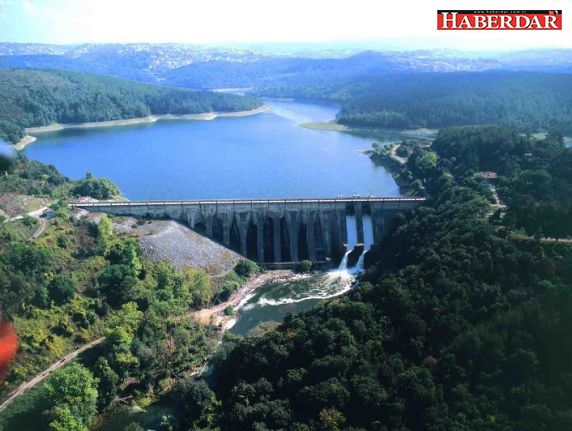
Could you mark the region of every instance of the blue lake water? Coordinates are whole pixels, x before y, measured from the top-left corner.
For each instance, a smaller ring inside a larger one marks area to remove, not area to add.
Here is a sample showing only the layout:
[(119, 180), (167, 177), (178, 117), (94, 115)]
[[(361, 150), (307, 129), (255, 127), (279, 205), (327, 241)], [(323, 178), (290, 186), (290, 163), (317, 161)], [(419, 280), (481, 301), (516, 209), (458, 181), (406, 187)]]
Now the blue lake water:
[[(398, 187), (388, 172), (382, 167), (377, 167), (358, 150), (371, 148), (371, 140), (342, 133), (306, 129), (298, 125), (304, 122), (333, 120), (338, 107), (309, 103), (269, 100), (272, 111), (248, 117), (221, 118), (211, 121), (196, 121), (174, 120), (141, 125), (93, 129), (80, 129), (38, 134), (38, 140), (25, 150), (26, 156), (54, 165), (65, 175), (75, 179), (83, 177), (89, 170), (95, 175), (109, 178), (118, 184), (124, 195), (131, 199), (195, 199), (220, 198), (322, 197), (349, 196), (353, 194), (395, 196), (399, 195)], [(388, 132), (388, 139), (399, 138), (399, 132)]]

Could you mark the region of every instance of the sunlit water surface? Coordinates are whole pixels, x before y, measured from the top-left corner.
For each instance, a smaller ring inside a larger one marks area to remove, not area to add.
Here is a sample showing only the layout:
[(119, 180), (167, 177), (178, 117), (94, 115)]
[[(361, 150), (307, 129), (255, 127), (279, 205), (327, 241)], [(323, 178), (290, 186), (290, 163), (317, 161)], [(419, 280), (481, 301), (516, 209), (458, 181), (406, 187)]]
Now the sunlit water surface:
[[(71, 129), (50, 133), (37, 134), (38, 140), (24, 151), (28, 157), (55, 165), (63, 174), (73, 178), (81, 178), (88, 172), (109, 178), (118, 184), (123, 193), (130, 199), (174, 199), (334, 197), (338, 195), (369, 194), (388, 196), (399, 196), (398, 187), (389, 173), (382, 167), (376, 166), (359, 151), (372, 147), (369, 139), (336, 132), (315, 130), (299, 127), (299, 123), (334, 120), (337, 107), (317, 104), (270, 100), (271, 111), (253, 116), (217, 119), (210, 121), (161, 121), (149, 124), (92, 129)], [(399, 131), (387, 131), (388, 139), (400, 137)]]

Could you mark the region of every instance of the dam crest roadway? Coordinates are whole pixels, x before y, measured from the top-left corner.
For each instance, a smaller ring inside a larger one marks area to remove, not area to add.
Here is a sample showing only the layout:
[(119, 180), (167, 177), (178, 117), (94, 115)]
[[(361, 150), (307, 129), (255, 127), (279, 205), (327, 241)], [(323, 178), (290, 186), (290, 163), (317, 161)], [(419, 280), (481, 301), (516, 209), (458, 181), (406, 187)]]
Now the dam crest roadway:
[[(357, 246), (379, 244), (387, 232), (393, 219), (400, 213), (412, 210), (426, 200), (418, 197), (348, 197), (308, 199), (179, 200), (151, 201), (128, 201), (70, 202), (69, 207), (119, 216), (130, 216), (153, 219), (171, 219), (180, 221), (196, 231), (257, 262), (271, 264), (296, 262), (305, 259), (318, 263), (330, 260), (339, 261)], [(348, 224), (348, 216), (353, 222)], [(367, 221), (364, 230), (364, 217)]]

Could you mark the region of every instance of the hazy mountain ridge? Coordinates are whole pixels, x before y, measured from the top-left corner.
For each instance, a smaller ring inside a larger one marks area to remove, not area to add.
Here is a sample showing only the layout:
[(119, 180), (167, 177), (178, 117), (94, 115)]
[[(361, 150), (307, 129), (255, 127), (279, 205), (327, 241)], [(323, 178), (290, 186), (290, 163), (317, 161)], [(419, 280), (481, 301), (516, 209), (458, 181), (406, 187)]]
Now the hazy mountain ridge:
[(219, 46), (176, 44), (92, 44), (61, 46), (52, 45), (0, 43), (0, 68), (33, 68), (73, 70), (115, 76), (138, 81), (165, 85), (207, 89), (231, 87), (262, 87), (279, 83), (319, 83), (325, 80), (378, 75), (390, 72), (447, 72), (501, 70), (517, 70), (563, 72), (572, 72), (572, 50), (535, 50), (508, 52), (463, 52), (451, 50), (385, 51), (362, 50), (356, 45), (342, 46), (338, 52), (326, 43), (321, 51), (319, 45), (282, 45), (278, 44), (260, 45), (223, 45)]

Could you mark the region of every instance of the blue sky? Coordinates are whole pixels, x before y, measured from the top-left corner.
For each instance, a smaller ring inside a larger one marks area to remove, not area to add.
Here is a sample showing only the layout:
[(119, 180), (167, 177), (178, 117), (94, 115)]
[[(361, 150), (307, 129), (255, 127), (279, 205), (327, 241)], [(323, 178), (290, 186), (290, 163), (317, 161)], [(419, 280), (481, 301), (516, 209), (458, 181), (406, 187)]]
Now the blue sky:
[[(549, 5), (543, 0), (403, 0), (398, 2), (382, 0), (152, 0), (0, 0), (0, 42), (72, 43), (97, 42), (169, 42), (202, 43), (277, 42), (309, 42), (378, 40), (403, 46), (404, 42), (413, 48), (442, 47), (478, 49), (496, 49), (538, 47), (547, 46), (572, 47), (572, 33), (567, 29), (572, 26), (566, 6), (572, 4), (571, 0), (551, 0)], [(498, 9), (501, 2), (504, 9), (544, 9), (548, 7), (564, 10), (564, 31), (560, 32), (436, 32), (436, 9)]]

